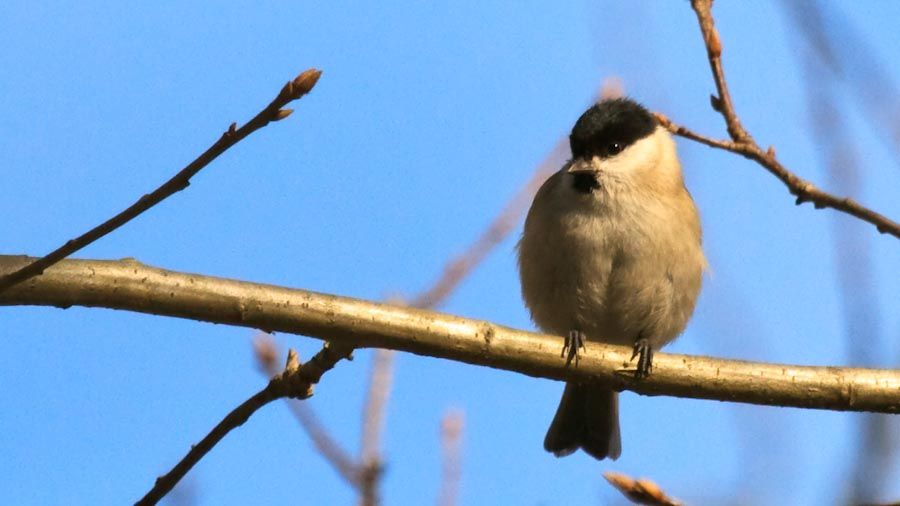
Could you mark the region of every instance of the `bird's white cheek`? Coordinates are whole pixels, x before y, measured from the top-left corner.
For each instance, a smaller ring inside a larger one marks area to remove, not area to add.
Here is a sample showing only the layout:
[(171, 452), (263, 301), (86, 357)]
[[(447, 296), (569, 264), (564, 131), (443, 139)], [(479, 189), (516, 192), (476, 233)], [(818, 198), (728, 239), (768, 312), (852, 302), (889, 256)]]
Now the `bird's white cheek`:
[(607, 159), (596, 159), (596, 165), (599, 170), (608, 174), (621, 175), (635, 172), (653, 166), (658, 158), (659, 148), (659, 142), (658, 135), (654, 134), (636, 142), (617, 155)]

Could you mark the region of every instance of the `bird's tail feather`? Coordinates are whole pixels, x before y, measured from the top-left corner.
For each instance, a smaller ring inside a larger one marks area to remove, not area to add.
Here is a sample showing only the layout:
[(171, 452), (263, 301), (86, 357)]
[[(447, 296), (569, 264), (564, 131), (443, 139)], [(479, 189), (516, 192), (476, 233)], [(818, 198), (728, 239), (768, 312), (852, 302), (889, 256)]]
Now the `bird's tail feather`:
[(567, 383), (558, 408), (544, 441), (544, 449), (560, 457), (568, 455), (580, 448), (590, 455), (598, 459), (609, 458), (615, 460), (621, 455), (621, 443), (618, 416), (618, 393), (600, 386)]

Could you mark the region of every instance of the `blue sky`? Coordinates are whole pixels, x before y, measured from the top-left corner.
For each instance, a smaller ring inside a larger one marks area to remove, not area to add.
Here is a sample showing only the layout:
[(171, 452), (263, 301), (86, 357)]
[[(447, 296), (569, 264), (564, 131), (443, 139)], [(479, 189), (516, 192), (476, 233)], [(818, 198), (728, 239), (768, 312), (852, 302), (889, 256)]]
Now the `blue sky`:
[[(134, 257), (154, 266), (373, 299), (417, 292), (436, 279), (445, 261), (473, 241), (580, 114), (604, 78), (619, 77), (629, 95), (699, 132), (724, 137), (722, 121), (708, 106), (713, 86), (696, 22), (687, 2), (369, 2), (173, 2), (7, 2), (0, 6), (0, 162), (0, 235), (3, 253), (40, 255), (104, 220), (165, 180), (218, 137), (231, 121), (245, 122), (272, 98), (284, 82), (309, 66), (324, 69), (323, 78), (290, 119), (256, 133), (201, 172), (190, 187), (77, 255), (86, 258)], [(541, 441), (563, 385), (506, 372), (399, 354), (385, 437), (384, 504), (430, 503), (440, 489), (439, 420), (449, 408), (465, 412), (461, 504), (621, 504), (600, 473), (608, 469), (653, 478), (673, 495), (696, 504), (819, 504), (840, 497), (856, 451), (861, 415), (622, 395), (623, 457), (615, 463), (593, 461), (582, 454), (559, 460), (542, 451)], [(135, 501), (228, 411), (265, 384), (253, 361), (250, 330), (105, 310), (0, 307), (0, 502), (11, 504), (108, 504)], [(777, 180), (743, 158), (678, 140), (688, 185), (701, 211), (711, 270), (692, 324), (667, 351), (789, 363), (897, 367), (900, 320), (896, 311), (900, 242), (830, 211), (797, 206)], [(797, 28), (777, 2), (721, 2), (714, 10), (725, 48), (725, 67), (739, 114), (761, 145), (775, 145), (781, 161), (801, 175), (839, 194), (812, 131)], [(186, 483), (198, 504), (284, 503), (347, 504), (354, 496), (315, 452), (284, 405), (270, 405), (231, 435), (191, 472)], [(533, 328), (520, 298), (511, 236), (469, 277), (442, 309), (517, 327)], [(836, 86), (835, 97), (860, 157), (857, 199), (895, 218), (899, 218), (897, 147), (881, 142), (848, 86)], [(341, 442), (356, 452), (369, 351), (327, 374), (310, 403)], [(867, 309), (873, 327), (871, 364), (851, 363), (848, 317), (840, 290), (838, 263), (858, 250), (870, 255)], [(899, 3), (832, 4), (862, 34), (888, 78), (900, 83)], [(279, 341), (309, 357), (321, 344), (313, 339), (279, 334)], [(900, 497), (897, 484), (881, 500)]]

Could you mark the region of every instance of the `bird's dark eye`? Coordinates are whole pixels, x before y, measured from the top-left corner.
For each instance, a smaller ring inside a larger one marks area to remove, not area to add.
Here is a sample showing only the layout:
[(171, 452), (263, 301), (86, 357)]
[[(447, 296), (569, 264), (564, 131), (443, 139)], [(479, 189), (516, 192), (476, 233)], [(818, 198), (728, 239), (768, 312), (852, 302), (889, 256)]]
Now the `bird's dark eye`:
[(610, 142), (606, 148), (607, 156), (611, 156), (615, 155), (619, 153), (623, 150), (622, 144), (618, 142)]

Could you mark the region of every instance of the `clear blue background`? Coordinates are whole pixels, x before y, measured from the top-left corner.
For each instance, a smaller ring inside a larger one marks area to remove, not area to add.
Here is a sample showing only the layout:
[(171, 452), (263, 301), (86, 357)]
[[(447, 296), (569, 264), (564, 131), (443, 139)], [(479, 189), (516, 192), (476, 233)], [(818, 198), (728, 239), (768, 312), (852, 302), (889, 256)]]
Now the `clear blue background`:
[[(189, 188), (76, 255), (87, 258), (134, 257), (153, 266), (374, 299), (396, 292), (414, 294), (437, 278), (446, 260), (466, 247), (528, 178), (536, 165), (578, 117), (604, 78), (618, 76), (630, 95), (698, 131), (723, 137), (722, 120), (710, 109), (708, 96), (714, 89), (696, 21), (687, 2), (196, 2), (86, 2), (3, 2), (0, 19), (0, 251), (41, 255), (112, 215), (166, 179), (218, 137), (231, 121), (244, 122), (272, 98), (284, 82), (309, 66), (324, 69), (323, 78), (290, 119), (257, 132), (198, 175)], [(385, 437), (384, 504), (432, 503), (440, 484), (439, 420), (450, 407), (465, 413), (461, 504), (604, 504), (624, 501), (600, 477), (605, 469), (651, 477), (673, 495), (695, 504), (815, 504), (839, 502), (853, 472), (862, 415), (622, 395), (623, 457), (601, 464), (581, 454), (559, 460), (543, 452), (541, 442), (562, 384), (446, 361), (399, 354)], [(249, 330), (104, 310), (0, 307), (0, 502), (7, 504), (122, 504), (136, 500), (228, 411), (265, 384), (254, 363)], [(776, 179), (740, 157), (678, 140), (688, 183), (701, 211), (711, 269), (693, 323), (669, 351), (801, 364), (898, 366), (900, 242), (828, 210), (798, 207)], [(731, 89), (744, 123), (763, 145), (774, 144), (782, 161), (799, 174), (840, 193), (813, 138), (797, 27), (777, 2), (722, 2), (715, 7)], [(349, 504), (354, 494), (319, 457), (284, 405), (267, 406), (217, 447), (189, 474), (180, 497), (198, 504)], [(520, 300), (514, 252), (517, 230), (466, 281), (442, 309), (522, 328), (533, 328)], [(860, 183), (852, 196), (894, 218), (899, 218), (897, 146), (884, 143), (852, 98), (854, 87), (838, 86), (837, 98), (860, 156)], [(326, 375), (311, 403), (337, 437), (355, 453), (370, 352)], [(869, 2), (835, 7), (863, 35), (889, 79), (900, 79), (900, 2)], [(857, 279), (871, 295), (863, 301), (873, 332), (853, 335), (839, 284), (839, 251), (869, 251), (871, 275)], [(309, 338), (279, 334), (280, 341), (309, 357), (321, 344)], [(855, 363), (849, 352), (853, 340), (865, 339), (869, 364)], [(900, 498), (900, 474), (892, 463), (892, 485), (879, 500)]]

